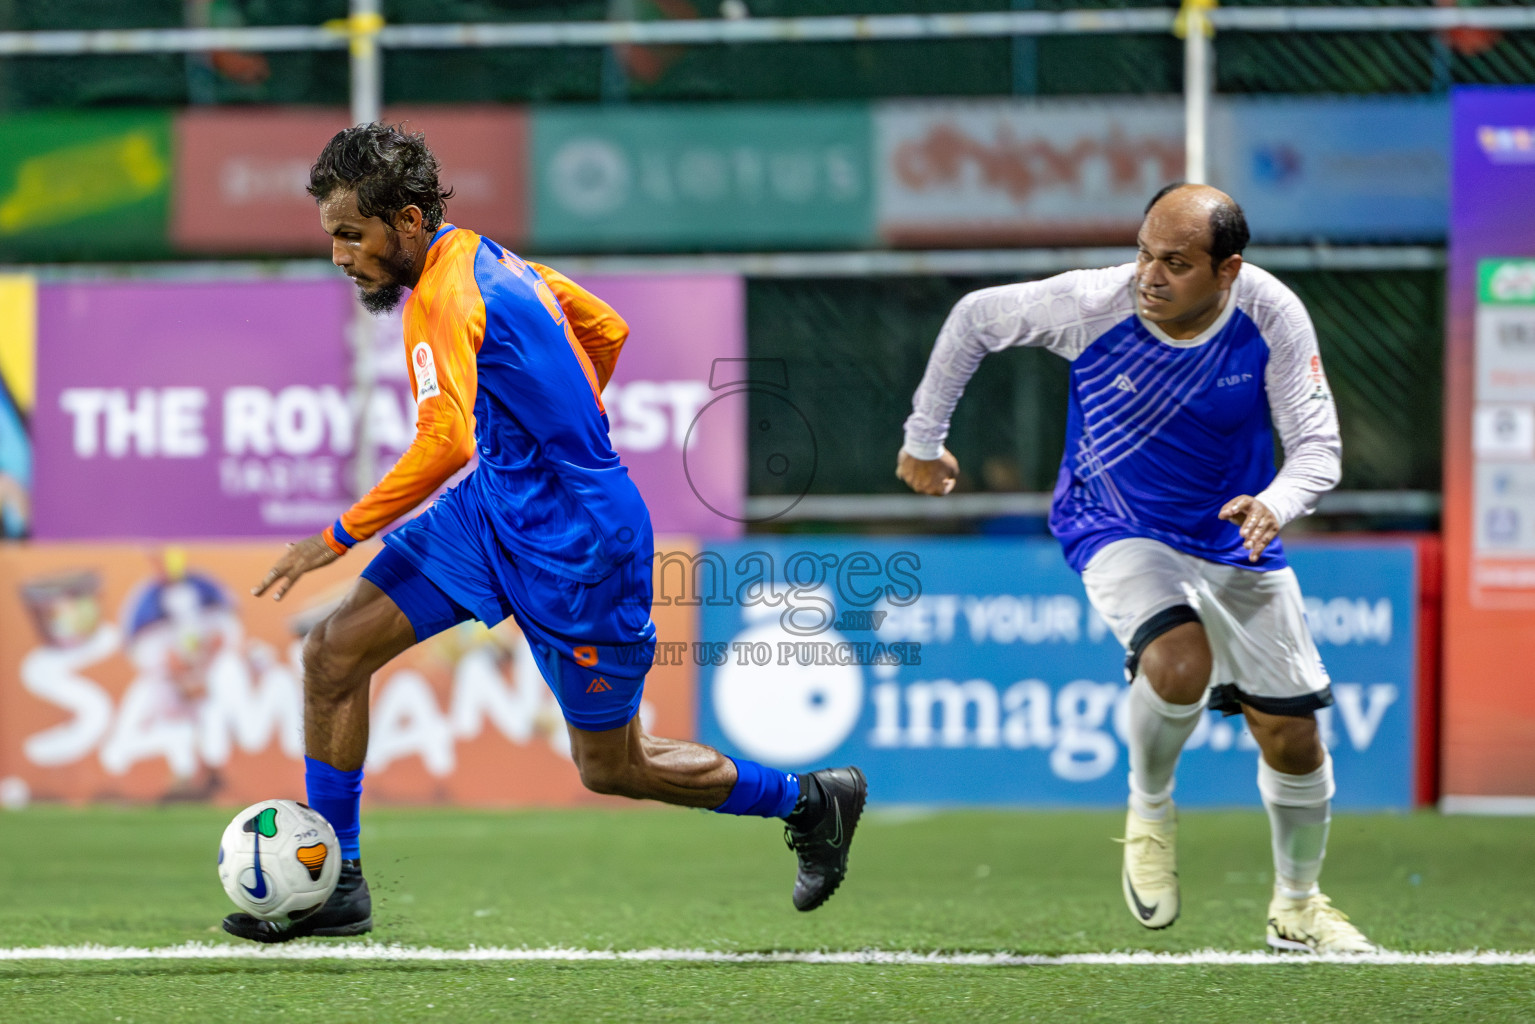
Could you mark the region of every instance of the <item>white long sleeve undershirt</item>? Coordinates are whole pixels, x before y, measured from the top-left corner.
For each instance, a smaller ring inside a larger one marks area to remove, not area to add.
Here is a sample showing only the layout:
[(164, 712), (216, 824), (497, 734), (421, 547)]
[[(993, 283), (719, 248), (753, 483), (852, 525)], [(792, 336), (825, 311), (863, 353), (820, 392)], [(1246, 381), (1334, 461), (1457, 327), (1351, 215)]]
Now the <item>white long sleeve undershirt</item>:
[[(957, 303), (941, 329), (905, 425), (904, 451), (918, 459), (936, 459), (943, 449), (953, 411), (980, 362), (988, 354), (1016, 346), (1043, 347), (1072, 362), (1107, 331), (1134, 314), (1134, 263), (1117, 267), (1067, 272), (1047, 279), (984, 289), (969, 294)], [(1336, 409), (1321, 364), (1315, 331), (1303, 304), (1292, 291), (1267, 272), (1250, 264), (1243, 266), (1227, 300), (1254, 320), (1270, 350), (1264, 381), (1273, 421), (1284, 453), (1283, 467), (1257, 498), (1273, 511), (1281, 526), (1313, 511), (1318, 498), (1337, 485), (1341, 475), (1341, 444)], [(1203, 337), (1179, 344), (1200, 344)]]

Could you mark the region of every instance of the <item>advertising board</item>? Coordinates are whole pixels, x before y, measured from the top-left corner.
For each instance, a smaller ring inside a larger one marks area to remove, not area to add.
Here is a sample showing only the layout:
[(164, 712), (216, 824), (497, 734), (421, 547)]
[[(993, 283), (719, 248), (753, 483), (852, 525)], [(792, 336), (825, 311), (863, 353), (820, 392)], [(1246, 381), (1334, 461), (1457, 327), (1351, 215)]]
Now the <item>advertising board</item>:
[[(878, 229), (881, 239), (897, 245), (1132, 244), (1146, 203), (1160, 187), (1183, 177), (1184, 127), (1182, 104), (1175, 99), (1081, 98), (890, 101), (873, 107)], [(1397, 98), (1225, 97), (1213, 101), (1209, 137), (1211, 182), (1238, 199), (1257, 242), (1436, 240), (1444, 236), (1448, 201), (1448, 108), (1442, 99)]]
[[(364, 425), (381, 474), (414, 437), (415, 415), (398, 314), (373, 320), (369, 339), (378, 381), (365, 395), (354, 383), (349, 342), (354, 287), (338, 276), (333, 280), (210, 282), (72, 282), (39, 287), (37, 401), (31, 423), (34, 475), (32, 534), (40, 539), (87, 539), (303, 536), (329, 524), (352, 503), (351, 461)], [(622, 314), (632, 331), (606, 396), (614, 444), (642, 490), (657, 531), (730, 536), (739, 532), (744, 486), (744, 398), (719, 388), (715, 365), (744, 356), (744, 288), (732, 275), (655, 275), (581, 279)]]
[(0, 153), (0, 259), (21, 262), (39, 262), (52, 259), (156, 259), (169, 255), (166, 232), (173, 177), (171, 114), (163, 110), (127, 110), (119, 111), (42, 111), (8, 115), (2, 122), (6, 145)]
[[(79, 801), (212, 799), (236, 805), (279, 796), (303, 798), (301, 637), (342, 598), (377, 547), (376, 541), (302, 579), (281, 604), (249, 593), (281, 551), (276, 544), (0, 545), (0, 781), (37, 799)], [(510, 621), (489, 630), (472, 621), (438, 635), (396, 659), (375, 674), (367, 771), (368, 800), (469, 805), (562, 804), (598, 799), (585, 791), (569, 758), (564, 722), (521, 634)], [(694, 731), (693, 667), (685, 663), (659, 666), (648, 676), (641, 718), (660, 734), (686, 736)], [(689, 645), (696, 617), (689, 608), (661, 608), (655, 616), (661, 640)], [(671, 537), (667, 550), (692, 550), (692, 541)]]
[[(330, 244), (320, 227), (315, 200), (306, 192), (312, 166), (327, 141), (350, 122), (343, 108), (278, 107), (245, 109), (227, 108), (190, 108), (176, 115), (176, 186), (169, 234), (177, 248), (186, 253), (327, 255)], [(441, 167), (441, 182), (455, 191), (446, 208), (449, 221), (489, 236), (510, 248), (520, 248), (526, 237), (526, 112), (519, 107), (471, 106), (458, 107), (390, 107), (382, 119), (424, 134)]]
[(666, 106), (539, 108), (532, 115), (534, 212), (533, 244), (542, 251), (640, 250), (694, 248), (863, 246), (873, 241), (873, 191), (869, 163), (870, 114), (866, 105), (730, 106), (670, 105)]
[(1535, 388), (1535, 202), (1535, 88), (1475, 88), (1453, 92), (1453, 190), (1448, 273), (1449, 305), (1445, 383), (1445, 599), (1442, 787), (1446, 801), (1522, 799), (1524, 808), (1535, 795), (1535, 696), (1523, 667), (1535, 658), (1535, 634), (1529, 627), (1535, 608)]
[[(1126, 797), (1124, 652), (1087, 601), (1079, 579), (1049, 541), (761, 537), (707, 547), (697, 558), (663, 558), (657, 568), (658, 596), (694, 602), (701, 612), (699, 734), (702, 741), (791, 770), (856, 762), (870, 778), (871, 799), (887, 803), (1120, 807)], [(1335, 704), (1318, 715), (1339, 778), (1338, 807), (1409, 807), (1413, 802), (1417, 620), (1415, 550), (1411, 543), (1338, 544), (1288, 548), (1305, 592), (1309, 622), (1331, 679)], [(1176, 797), (1185, 806), (1256, 805), (1256, 745), (1241, 721), (1208, 711), (1184, 749)]]

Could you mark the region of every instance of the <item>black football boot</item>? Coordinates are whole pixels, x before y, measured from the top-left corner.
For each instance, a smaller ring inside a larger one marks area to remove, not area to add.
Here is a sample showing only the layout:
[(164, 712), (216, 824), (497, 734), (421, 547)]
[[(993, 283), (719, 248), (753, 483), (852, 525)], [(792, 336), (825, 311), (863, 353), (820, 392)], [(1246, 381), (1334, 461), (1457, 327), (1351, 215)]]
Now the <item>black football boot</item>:
[(262, 943), (278, 943), (305, 936), (352, 936), (367, 933), (373, 928), (369, 886), (363, 876), (359, 859), (343, 860), (336, 888), (326, 902), (307, 916), (286, 925), (265, 921), (243, 912), (232, 913), (223, 919), (223, 930), (238, 937)]
[(866, 778), (858, 768), (851, 767), (827, 769), (801, 775), (801, 796), (793, 812), (785, 818), (785, 841), (798, 856), (798, 872), (793, 893), (794, 906), (801, 911), (811, 911), (822, 905), (836, 890), (846, 874), (850, 843), (868, 795)]

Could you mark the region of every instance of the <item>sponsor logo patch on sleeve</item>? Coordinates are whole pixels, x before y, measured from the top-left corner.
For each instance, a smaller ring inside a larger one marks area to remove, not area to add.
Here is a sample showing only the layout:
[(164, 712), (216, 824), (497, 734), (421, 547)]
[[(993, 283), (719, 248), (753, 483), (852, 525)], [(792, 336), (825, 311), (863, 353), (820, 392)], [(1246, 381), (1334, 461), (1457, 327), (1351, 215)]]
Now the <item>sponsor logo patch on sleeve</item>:
[(1312, 355), (1310, 360), (1309, 379), (1312, 390), (1310, 396), (1310, 400), (1331, 400), (1331, 395), (1321, 364), (1319, 355)]
[(411, 362), (416, 384), (416, 400), (418, 404), (428, 398), (438, 395), (440, 391), (433, 353), (428, 343), (420, 342), (413, 348)]

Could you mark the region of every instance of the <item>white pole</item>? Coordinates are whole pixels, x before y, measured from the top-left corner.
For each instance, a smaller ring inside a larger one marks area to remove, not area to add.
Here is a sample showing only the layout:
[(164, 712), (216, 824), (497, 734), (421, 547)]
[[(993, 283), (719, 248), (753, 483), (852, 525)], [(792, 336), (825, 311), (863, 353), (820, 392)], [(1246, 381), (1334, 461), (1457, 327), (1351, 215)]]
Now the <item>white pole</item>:
[(371, 123), (379, 119), (382, 101), (381, 53), (378, 43), (378, 33), (383, 26), (379, 0), (350, 0), (350, 17), (348, 25), (350, 35), (351, 105), (353, 124)]
[(1207, 146), (1209, 105), (1212, 83), (1211, 67), (1213, 46), (1208, 31), (1209, 22), (1205, 9), (1197, 2), (1186, 2), (1183, 10), (1184, 48), (1185, 134), (1186, 162), (1184, 178), (1190, 183), (1203, 184), (1208, 183)]
[[(352, 355), (352, 374), (356, 404), (355, 448), (352, 470), (354, 496), (360, 497), (368, 492), (378, 480), (377, 454), (371, 429), (369, 411), (377, 377), (374, 361), (374, 344), (378, 321), (356, 302), (349, 332)], [(351, 119), (353, 124), (370, 124), (380, 119), (382, 105), (382, 74), (378, 32), (383, 26), (379, 0), (351, 0), (348, 30), (350, 35)]]

